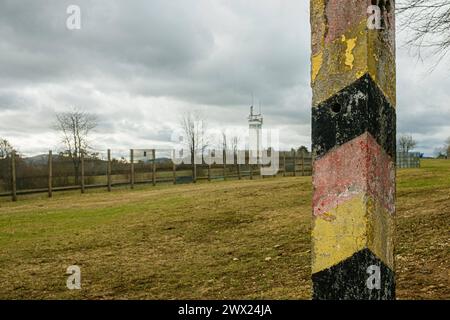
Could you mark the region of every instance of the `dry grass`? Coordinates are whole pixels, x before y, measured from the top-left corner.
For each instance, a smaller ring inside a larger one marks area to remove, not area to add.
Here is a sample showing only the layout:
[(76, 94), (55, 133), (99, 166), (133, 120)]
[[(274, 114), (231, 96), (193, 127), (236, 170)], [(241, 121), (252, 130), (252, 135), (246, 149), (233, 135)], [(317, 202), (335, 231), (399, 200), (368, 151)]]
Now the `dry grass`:
[[(311, 287), (310, 279), (310, 221), (311, 177), (299, 177), (243, 181), (233, 181), (174, 186), (142, 187), (133, 191), (122, 189), (109, 193), (98, 190), (82, 195), (72, 192), (56, 194), (52, 200), (39, 195), (22, 198), (17, 204), (0, 199), (0, 299), (63, 299), (68, 298), (113, 299), (309, 299)], [(402, 299), (450, 298), (449, 279), (450, 161), (425, 161), (423, 169), (399, 171), (397, 260), (398, 278), (398, 297)], [(69, 291), (65, 286), (67, 265), (79, 265), (82, 272), (82, 291)]]

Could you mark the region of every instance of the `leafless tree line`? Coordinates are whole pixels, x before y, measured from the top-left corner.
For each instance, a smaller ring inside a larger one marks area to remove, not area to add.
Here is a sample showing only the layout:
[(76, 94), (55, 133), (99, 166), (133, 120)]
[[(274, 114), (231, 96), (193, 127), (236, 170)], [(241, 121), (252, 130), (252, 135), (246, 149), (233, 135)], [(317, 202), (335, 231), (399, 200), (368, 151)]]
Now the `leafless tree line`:
[(402, 153), (407, 153), (411, 150), (415, 148), (417, 144), (416, 142), (411, 135), (402, 135), (398, 140), (398, 145), (399, 149), (398, 151)]
[[(419, 56), (422, 48), (431, 49), (433, 53), (442, 58), (450, 47), (450, 0), (399, 0), (396, 5), (400, 20), (401, 27), (410, 31), (412, 35), (407, 44), (418, 49)], [(57, 114), (55, 128), (62, 134), (62, 142), (65, 148), (65, 154), (72, 159), (75, 173), (78, 176), (82, 152), (86, 152), (90, 148), (88, 137), (97, 124), (96, 116), (75, 108), (71, 111)], [(194, 156), (199, 153), (203, 156), (206, 149), (212, 143), (205, 134), (206, 128), (206, 121), (199, 112), (191, 112), (184, 115), (181, 121), (181, 126), (193, 160)], [(236, 150), (238, 142), (237, 137), (227, 137), (224, 131), (222, 135), (222, 147), (226, 151), (231, 143), (231, 149)], [(6, 158), (14, 149), (6, 139), (0, 139), (0, 158)], [(416, 145), (409, 137), (404, 137), (403, 141), (399, 142), (401, 150), (410, 150)], [(450, 137), (445, 145), (445, 151), (450, 154)], [(385, 0), (377, 0), (378, 3)]]
[(12, 152), (14, 150), (12, 146), (6, 139), (0, 138), (0, 159), (4, 159), (8, 157)]
[(450, 159), (450, 136), (446, 141), (443, 147), (439, 148), (438, 147), (435, 151), (435, 154), (437, 158), (444, 158)]
[(214, 148), (215, 146), (219, 149), (227, 151), (230, 150), (235, 153), (237, 153), (240, 140), (238, 136), (233, 135), (229, 136), (225, 130), (222, 131), (220, 141), (213, 141), (212, 137), (208, 136), (206, 132), (208, 127), (207, 121), (201, 112), (197, 111), (193, 111), (183, 114), (180, 120), (180, 126), (182, 130), (184, 143), (190, 153), (191, 163), (194, 163), (194, 158), (200, 156), (203, 162), (207, 148)]

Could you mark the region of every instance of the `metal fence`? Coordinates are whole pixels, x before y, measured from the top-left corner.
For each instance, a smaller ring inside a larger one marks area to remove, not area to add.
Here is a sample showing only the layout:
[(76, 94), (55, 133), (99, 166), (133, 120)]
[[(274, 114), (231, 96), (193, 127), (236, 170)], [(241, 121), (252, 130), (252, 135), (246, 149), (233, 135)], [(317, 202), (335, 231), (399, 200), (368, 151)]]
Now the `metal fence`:
[(412, 153), (414, 152), (405, 153), (401, 152), (403, 153), (397, 153), (397, 161), (396, 159), (397, 168), (420, 168), (420, 153)]
[[(110, 192), (114, 186), (128, 186), (133, 189), (136, 184), (150, 184), (155, 185), (163, 183), (177, 184), (192, 183), (199, 181), (207, 181), (237, 179), (249, 179), (264, 178), (261, 174), (261, 165), (250, 165), (248, 151), (245, 152), (245, 164), (215, 164), (211, 165), (203, 164), (190, 165), (184, 163), (177, 165), (163, 153), (158, 154), (158, 150), (150, 149), (148, 150), (109, 150), (80, 157), (78, 165), (74, 164), (73, 159), (65, 155), (51, 152), (31, 157), (12, 155), (5, 159), (0, 159), (0, 196), (11, 196), (14, 202), (19, 194), (47, 193), (50, 198), (55, 191), (72, 190), (80, 189), (83, 194), (88, 188), (105, 188)], [(290, 152), (279, 152), (279, 172), (274, 176), (310, 176), (312, 172), (312, 161), (310, 153), (294, 151)]]

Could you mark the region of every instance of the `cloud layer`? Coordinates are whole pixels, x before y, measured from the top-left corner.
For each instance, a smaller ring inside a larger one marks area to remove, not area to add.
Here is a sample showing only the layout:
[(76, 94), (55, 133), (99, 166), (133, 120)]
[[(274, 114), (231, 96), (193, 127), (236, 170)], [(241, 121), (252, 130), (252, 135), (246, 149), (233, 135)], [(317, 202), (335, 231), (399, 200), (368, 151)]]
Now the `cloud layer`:
[[(58, 147), (58, 136), (52, 128), (55, 112), (69, 109), (74, 106), (96, 113), (100, 120), (94, 143), (96, 148), (146, 148), (167, 143), (174, 128), (178, 127), (180, 114), (188, 110), (201, 110), (211, 127), (247, 126), (246, 120), (253, 93), (256, 105), (261, 101), (266, 127), (280, 129), (281, 146), (285, 148), (310, 144), (310, 111), (309, 64), (310, 48), (309, 1), (252, 0), (246, 1), (228, 0), (207, 1), (160, 0), (144, 1), (95, 0), (70, 1), (30, 0), (24, 1), (0, 0), (0, 136), (7, 138), (24, 153), (35, 153)], [(399, 50), (398, 65), (399, 133), (412, 133), (419, 141), (419, 149), (430, 154), (450, 135), (449, 81), (446, 66), (431, 74), (427, 73), (427, 65), (419, 64), (403, 50)], [(67, 8), (72, 3), (81, 7), (81, 30), (66, 29)]]

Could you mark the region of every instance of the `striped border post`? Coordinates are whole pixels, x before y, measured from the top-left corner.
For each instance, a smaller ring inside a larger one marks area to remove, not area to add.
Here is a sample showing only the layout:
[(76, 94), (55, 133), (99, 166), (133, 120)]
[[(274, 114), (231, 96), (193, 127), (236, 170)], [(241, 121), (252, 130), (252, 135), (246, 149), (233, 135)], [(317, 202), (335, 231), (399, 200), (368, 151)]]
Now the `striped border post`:
[[(312, 112), (313, 176), (312, 274), (313, 290), (313, 299), (367, 299), (382, 300), (395, 298), (394, 254), (395, 176), (396, 137), (395, 48), (395, 27), (394, 0), (376, 1), (380, 5), (374, 6), (372, 0), (311, 0), (312, 52), (311, 82), (313, 91)], [(381, 21), (379, 27), (374, 27), (373, 21)]]

